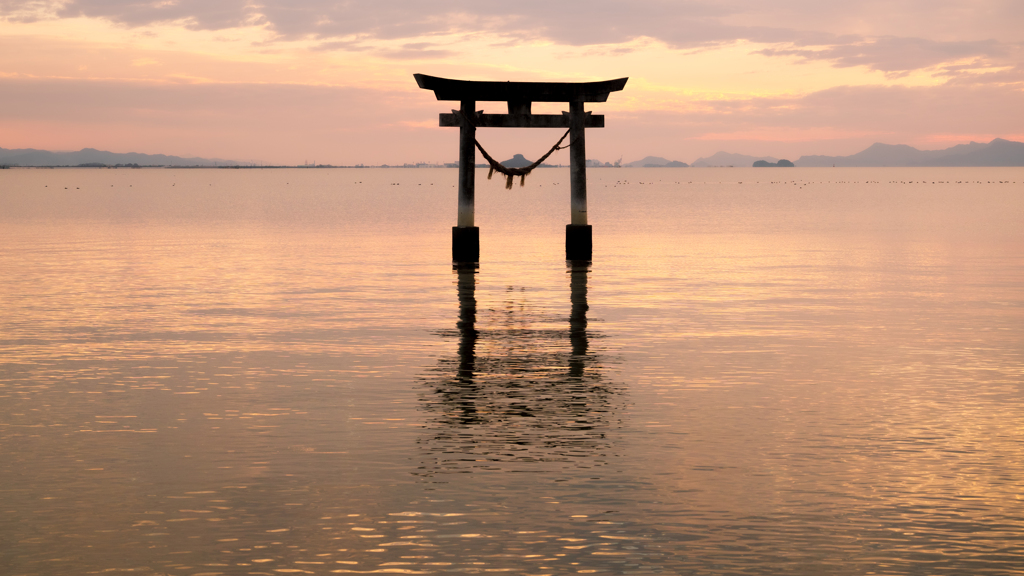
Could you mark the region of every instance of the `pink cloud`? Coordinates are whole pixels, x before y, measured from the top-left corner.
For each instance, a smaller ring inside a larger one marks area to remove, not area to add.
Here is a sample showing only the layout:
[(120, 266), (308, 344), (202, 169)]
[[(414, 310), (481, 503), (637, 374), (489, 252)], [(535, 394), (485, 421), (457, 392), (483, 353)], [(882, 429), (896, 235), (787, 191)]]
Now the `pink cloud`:
[[(265, 0), (257, 4), (242, 0), (179, 0), (175, 2), (136, 2), (121, 0), (72, 0), (53, 13), (53, 17), (98, 17), (129, 26), (176, 22), (192, 29), (216, 30), (256, 24), (266, 26), (284, 39), (311, 38), (323, 40), (322, 49), (360, 48), (339, 43), (354, 35), (374, 39), (399, 40), (454, 32), (469, 33), (487, 32), (513, 40), (544, 39), (567, 45), (617, 44), (648, 36), (679, 48), (723, 45), (739, 41), (790, 46), (761, 51), (765, 55), (825, 60), (841, 67), (862, 65), (896, 74), (968, 57), (1003, 58), (1021, 41), (1019, 31), (1024, 12), (1021, 3), (990, 0), (891, 0), (882, 7), (872, 0), (851, 0), (841, 3), (800, 0), (757, 1), (753, 0), (676, 0), (601, 0), (553, 2), (538, 0), (498, 3), (463, 0), (383, 0), (360, 2)], [(41, 11), (37, 0), (0, 0), (0, 17), (19, 18)], [(394, 53), (393, 57), (444, 57), (447, 52), (428, 48), (405, 48)]]

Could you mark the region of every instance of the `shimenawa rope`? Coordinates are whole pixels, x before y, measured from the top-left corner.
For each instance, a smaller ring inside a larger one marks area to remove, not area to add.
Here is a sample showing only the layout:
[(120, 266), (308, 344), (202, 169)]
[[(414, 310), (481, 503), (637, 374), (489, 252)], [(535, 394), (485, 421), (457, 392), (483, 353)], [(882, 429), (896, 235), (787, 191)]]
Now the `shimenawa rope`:
[[(488, 175), (488, 179), (492, 178), (494, 172), (496, 171), (506, 176), (506, 183), (505, 188), (509, 190), (513, 187), (513, 177), (520, 176), (520, 186), (525, 186), (525, 177), (534, 169), (541, 165), (555, 151), (571, 147), (572, 142), (565, 146), (561, 146), (562, 142), (569, 136), (571, 129), (568, 130), (550, 150), (536, 161), (528, 166), (520, 168), (511, 168), (503, 166), (501, 163), (493, 159), (481, 145), (478, 140), (474, 139), (475, 145), (489, 164), (490, 168)], [(476, 125), (468, 118), (464, 112), (458, 111), (465, 121), (472, 125)]]

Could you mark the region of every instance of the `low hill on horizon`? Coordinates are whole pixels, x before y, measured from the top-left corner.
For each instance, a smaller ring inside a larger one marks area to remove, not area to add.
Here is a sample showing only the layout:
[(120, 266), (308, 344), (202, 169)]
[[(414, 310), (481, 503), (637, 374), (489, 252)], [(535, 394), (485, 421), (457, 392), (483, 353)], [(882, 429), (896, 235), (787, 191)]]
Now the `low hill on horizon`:
[(753, 156), (723, 152), (718, 152), (711, 156), (706, 158), (699, 158), (692, 163), (692, 167), (751, 167), (755, 161), (765, 161), (771, 163), (777, 163), (778, 159), (770, 156)]
[(38, 167), (63, 166), (79, 166), (84, 164), (99, 165), (136, 164), (142, 166), (238, 166), (244, 163), (230, 160), (200, 158), (196, 157), (186, 158), (161, 154), (117, 153), (88, 148), (77, 151), (54, 152), (34, 149), (8, 149), (0, 148), (0, 164), (11, 166)]
[[(513, 158), (499, 162), (507, 168), (524, 168), (534, 163), (521, 154), (514, 154)], [(553, 167), (549, 164), (543, 163), (538, 167)], [(478, 164), (477, 166), (487, 167), (489, 165), (483, 164), (485, 165)]]
[(671, 161), (663, 157), (651, 156), (647, 156), (642, 159), (625, 164), (622, 166), (629, 167), (689, 167), (686, 163), (678, 161)]

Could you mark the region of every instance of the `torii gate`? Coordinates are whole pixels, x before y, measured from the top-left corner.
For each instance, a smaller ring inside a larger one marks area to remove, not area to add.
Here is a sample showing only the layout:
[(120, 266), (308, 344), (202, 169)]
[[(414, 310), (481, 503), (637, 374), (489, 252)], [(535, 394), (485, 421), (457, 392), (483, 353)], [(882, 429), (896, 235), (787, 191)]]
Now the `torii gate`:
[[(623, 90), (628, 78), (598, 82), (576, 83), (534, 82), (498, 82), (457, 80), (414, 74), (418, 87), (434, 91), (437, 101), (460, 101), (460, 110), (440, 114), (440, 127), (460, 126), (458, 219), (452, 235), (452, 260), (457, 263), (474, 263), (479, 261), (479, 228), (474, 225), (475, 164), (476, 127), (569, 128), (570, 140), (571, 223), (566, 226), (566, 259), (571, 261), (592, 260), (592, 229), (587, 220), (585, 128), (604, 128), (604, 116), (584, 111), (584, 102), (606, 102), (610, 92)], [(559, 115), (536, 115), (531, 112), (531, 102), (568, 102), (570, 110)], [(507, 101), (508, 114), (485, 114), (475, 110), (476, 104), (483, 101)]]

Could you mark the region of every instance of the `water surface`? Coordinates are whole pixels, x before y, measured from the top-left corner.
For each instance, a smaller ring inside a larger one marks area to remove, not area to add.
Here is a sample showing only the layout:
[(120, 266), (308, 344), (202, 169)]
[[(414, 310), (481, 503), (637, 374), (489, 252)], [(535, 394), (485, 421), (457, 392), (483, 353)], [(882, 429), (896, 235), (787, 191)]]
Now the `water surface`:
[(0, 172), (0, 572), (7, 574), (236, 574), (327, 573), (702, 574), (1017, 574), (1024, 563), (1024, 306), (1024, 172), (1016, 168), (919, 169), (593, 169), (589, 173), (595, 261), (588, 265), (563, 262), (564, 226), (568, 220), (568, 170), (540, 170), (510, 192), (478, 173), (477, 212), (483, 255), (479, 269), (452, 270), (449, 241), (455, 210), (454, 169), (182, 170), (14, 169)]

